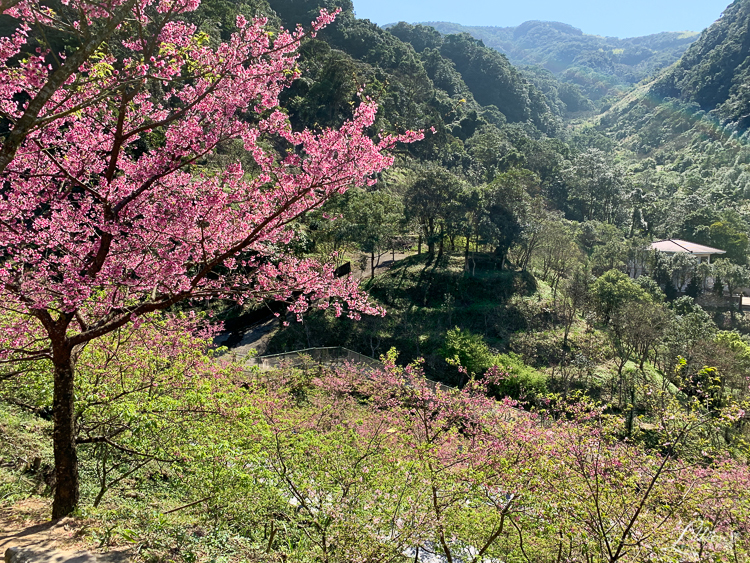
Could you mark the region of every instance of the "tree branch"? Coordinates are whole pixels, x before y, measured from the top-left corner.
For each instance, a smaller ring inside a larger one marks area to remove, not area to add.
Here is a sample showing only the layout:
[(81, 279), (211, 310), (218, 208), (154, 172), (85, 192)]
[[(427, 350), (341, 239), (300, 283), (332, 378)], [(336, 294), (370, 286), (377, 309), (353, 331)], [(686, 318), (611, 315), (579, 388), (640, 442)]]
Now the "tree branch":
[(3, 13), (20, 3), (23, 0), (4, 0), (0, 1), (0, 13)]
[(105, 443), (118, 450), (128, 454), (146, 458), (150, 460), (158, 461), (166, 463), (173, 463), (178, 460), (172, 459), (161, 458), (154, 455), (141, 452), (127, 448), (111, 440), (105, 436), (96, 436), (96, 437), (77, 439), (75, 444), (92, 444)]
[[(28, 135), (38, 124), (38, 117), (43, 108), (52, 97), (65, 83), (91, 56), (102, 43), (106, 41), (131, 12), (138, 0), (127, 0), (101, 30), (95, 35), (91, 37), (76, 51), (65, 60), (64, 64), (52, 73), (45, 84), (27, 106), (23, 115), (14, 126), (12, 130), (5, 139), (0, 150), (0, 174), (2, 174), (15, 157), (17, 151), (23, 143)], [(3, 0), (3, 2), (12, 2), (15, 0)]]

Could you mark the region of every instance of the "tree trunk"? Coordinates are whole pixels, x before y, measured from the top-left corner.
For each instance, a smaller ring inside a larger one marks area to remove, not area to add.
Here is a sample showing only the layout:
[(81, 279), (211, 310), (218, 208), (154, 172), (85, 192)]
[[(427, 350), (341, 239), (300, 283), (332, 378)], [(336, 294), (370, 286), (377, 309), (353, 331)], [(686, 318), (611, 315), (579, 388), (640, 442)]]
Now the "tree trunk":
[(93, 503), (93, 507), (96, 508), (98, 507), (108, 488), (107, 483), (107, 464), (109, 453), (109, 449), (107, 444), (103, 444), (101, 450), (102, 448), (102, 465), (101, 474), (100, 489)]
[(375, 254), (373, 250), (371, 253), (371, 279), (374, 279), (375, 275), (375, 270), (376, 266), (375, 261)]
[(569, 334), (576, 317), (577, 313), (577, 308), (573, 307), (570, 312), (570, 317), (566, 320), (565, 325), (563, 345), (563, 350), (567, 349), (568, 344), (568, 340)]
[(630, 399), (630, 411), (628, 416), (627, 427), (628, 437), (632, 436), (634, 426), (635, 410), (635, 403), (636, 397), (634, 384), (631, 388)]
[[(479, 240), (479, 235), (477, 235), (475, 243), (475, 256), (478, 252)], [(472, 276), (475, 276), (476, 264), (476, 260), (472, 260)]]
[(418, 235), (418, 255), (421, 255), (422, 249), (422, 235), (421, 231)]
[(76, 442), (74, 375), (74, 362), (71, 349), (64, 349), (59, 351), (55, 350), (53, 361), (54, 365), (54, 383), (53, 402), (54, 422), (53, 445), (55, 464), (55, 489), (52, 510), (52, 518), (57, 519), (68, 515), (76, 508), (79, 500), (79, 478)]
[(622, 410), (623, 402), (623, 380), (622, 373), (624, 366), (627, 362), (627, 359), (623, 360), (622, 358), (619, 358), (620, 362), (622, 362), (617, 365), (618, 369), (617, 374), (618, 375), (617, 379), (619, 388), (618, 393), (618, 408)]
[(469, 269), (469, 264), (470, 242), (470, 235), (467, 235), (466, 238), (465, 250), (464, 255), (464, 271), (468, 273)]

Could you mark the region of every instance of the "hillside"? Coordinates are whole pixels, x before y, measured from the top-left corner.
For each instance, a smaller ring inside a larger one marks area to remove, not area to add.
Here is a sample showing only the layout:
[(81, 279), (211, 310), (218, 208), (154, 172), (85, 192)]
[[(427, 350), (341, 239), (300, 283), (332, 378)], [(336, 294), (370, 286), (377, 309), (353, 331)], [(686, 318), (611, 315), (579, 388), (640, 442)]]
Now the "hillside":
[[(700, 38), (689, 47), (679, 62), (655, 78), (653, 82), (616, 106), (601, 122), (620, 138), (627, 137), (634, 128), (641, 132), (651, 123), (659, 122), (663, 130), (659, 145), (673, 136), (686, 133), (692, 125), (700, 122), (716, 132), (715, 139), (719, 141), (744, 135), (750, 125), (750, 91), (747, 86), (750, 72), (750, 1), (736, 0), (725, 11), (721, 18), (701, 34)], [(676, 109), (672, 112), (682, 114), (683, 120), (664, 121), (656, 116), (669, 103)]]
[[(440, 49), (416, 50), (408, 43), (370, 22), (354, 17), (352, 4), (348, 2), (306, 0), (294, 2), (281, 0), (269, 2), (268, 9), (288, 28), (302, 22), (311, 21), (320, 5), (330, 8), (341, 7), (343, 11), (334, 23), (303, 51), (305, 78), (297, 82), (289, 94), (290, 98), (300, 97), (291, 105), (302, 121), (309, 124), (330, 122), (336, 114), (345, 115), (360, 84), (368, 84), (373, 95), (381, 100), (381, 114), (387, 121), (406, 127), (434, 126), (443, 131), (442, 120), (453, 136), (465, 139), (484, 123), (528, 123), (540, 132), (552, 136), (559, 133), (562, 124), (544, 94), (528, 81), (503, 57), (491, 49), (465, 37), (457, 36), (445, 42)], [(476, 123), (460, 124), (467, 117)], [(452, 131), (455, 126), (462, 127), (462, 131)], [(486, 116), (477, 122), (477, 114)]]
[(750, 91), (748, 87), (750, 75), (750, 3), (746, 0), (736, 0), (726, 9), (721, 18), (703, 33), (698, 41), (691, 45), (677, 65), (662, 76), (651, 89), (651, 93), (661, 98), (675, 98), (681, 101), (697, 103), (702, 111), (710, 112), (719, 120), (736, 125), (737, 129), (743, 131), (750, 127)]
[[(524, 82), (531, 83), (531, 93), (537, 90), (542, 91), (550, 107), (559, 115), (563, 115), (592, 109), (592, 105), (576, 85), (559, 81), (556, 77), (544, 69), (538, 68), (526, 70), (514, 67), (506, 56), (486, 46), (482, 41), (465, 32), (442, 35), (434, 28), (422, 25), (412, 25), (402, 22), (388, 28), (389, 32), (403, 41), (408, 43), (425, 58), (433, 57), (437, 54), (451, 61), (459, 71), (480, 102), (494, 104), (501, 103), (502, 98), (512, 93), (508, 85), (519, 78)], [(531, 97), (531, 103), (539, 103)]]
[(343, 345), (376, 357), (392, 348), (399, 350), (403, 363), (425, 358), (425, 370), (432, 377), (455, 385), (460, 382), (460, 374), (445, 362), (440, 350), (448, 331), (457, 327), (474, 334), (482, 334), (492, 348), (504, 351), (513, 350), (514, 332), (536, 326), (538, 319), (526, 310), (534, 307), (525, 300), (532, 295), (536, 298), (537, 281), (529, 273), (497, 270), (493, 260), (485, 256), (472, 256), (476, 275), (466, 278), (463, 269), (463, 259), (457, 256), (445, 256), (436, 260), (422, 253), (398, 262), (385, 273), (366, 283), (368, 293), (387, 308), (388, 314), (382, 318), (377, 317), (356, 322), (341, 321), (330, 314), (316, 313), (309, 316), (304, 325), (291, 325), (288, 329), (277, 334), (270, 344), (268, 354), (308, 347)]
[(634, 182), (646, 195), (644, 210), (650, 224), (649, 231), (660, 237), (679, 236), (693, 240), (708, 240), (709, 225), (724, 220), (737, 225), (740, 231), (746, 231), (745, 223), (750, 217), (750, 176), (748, 170), (750, 155), (747, 145), (750, 110), (750, 95), (748, 91), (750, 2), (740, 0), (729, 6), (722, 17), (703, 33), (689, 48), (681, 60), (649, 84), (639, 86), (616, 104), (596, 122), (595, 129), (607, 135), (624, 161), (629, 162)]
[(528, 21), (515, 27), (469, 26), (446, 22), (429, 22), (422, 24), (434, 28), (442, 34), (466, 33), (506, 55), (513, 64), (541, 66), (568, 82), (580, 85), (593, 100), (634, 84), (677, 61), (699, 34), (694, 32), (666, 32), (647, 36), (622, 39), (585, 34), (579, 29), (560, 22)]

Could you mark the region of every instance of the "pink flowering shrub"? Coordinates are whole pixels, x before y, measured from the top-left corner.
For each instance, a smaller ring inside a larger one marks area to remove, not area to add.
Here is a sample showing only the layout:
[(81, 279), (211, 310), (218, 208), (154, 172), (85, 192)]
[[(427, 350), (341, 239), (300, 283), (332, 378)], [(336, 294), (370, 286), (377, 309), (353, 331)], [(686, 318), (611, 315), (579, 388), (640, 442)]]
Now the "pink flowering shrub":
[(356, 365), (330, 371), (311, 365), (298, 374), (291, 368), (255, 375), (248, 385), (245, 407), (209, 446), (186, 469), (184, 478), (212, 499), (210, 518), (223, 518), (268, 554), (292, 560), (377, 562), (434, 555), (442, 561), (683, 561), (700, 556), (717, 560), (743, 559), (747, 548), (746, 516), (750, 507), (746, 484), (750, 474), (743, 463), (723, 461), (700, 465), (677, 455), (680, 429), (675, 430), (661, 452), (645, 450), (636, 444), (617, 441), (605, 416), (587, 404), (573, 420), (545, 421), (517, 409), (514, 402), (487, 399), (485, 383), (473, 383), (461, 391), (439, 388), (424, 378), (418, 363), (401, 369), (390, 354), (382, 371), (373, 372)]

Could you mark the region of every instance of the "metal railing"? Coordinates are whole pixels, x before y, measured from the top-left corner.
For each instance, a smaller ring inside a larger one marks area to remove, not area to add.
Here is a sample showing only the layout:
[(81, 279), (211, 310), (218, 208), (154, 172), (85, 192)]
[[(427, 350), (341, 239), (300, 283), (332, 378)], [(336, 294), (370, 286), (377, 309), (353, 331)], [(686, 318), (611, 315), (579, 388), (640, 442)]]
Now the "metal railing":
[[(362, 366), (369, 372), (383, 369), (384, 365), (380, 361), (343, 347), (319, 347), (303, 349), (285, 353), (247, 358), (245, 363), (251, 366), (255, 366), (264, 371), (276, 368), (283, 365), (290, 367), (307, 367), (311, 363), (329, 366), (344, 366), (348, 364)], [(427, 378), (427, 384), (433, 391), (439, 389), (446, 391), (454, 390), (455, 388)]]
[[(303, 368), (311, 367), (310, 363), (334, 367), (338, 366), (355, 365), (366, 368), (362, 372), (373, 372), (384, 369), (383, 363), (375, 359), (343, 347), (318, 347), (271, 355), (246, 358), (246, 363), (250, 366), (256, 366), (263, 371), (271, 370), (281, 366)], [(504, 420), (510, 420), (528, 417), (529, 413), (521, 409), (510, 407), (502, 407)], [(426, 378), (425, 382), (432, 391), (456, 391), (458, 387), (452, 387), (436, 381)], [(544, 427), (548, 427), (552, 422), (552, 418), (542, 416), (537, 423)]]
[(257, 366), (262, 370), (273, 369), (282, 365), (293, 367), (303, 366), (312, 361), (318, 364), (344, 366), (346, 363), (364, 365), (373, 369), (382, 369), (383, 364), (379, 361), (342, 347), (321, 347), (303, 349), (285, 353), (247, 358), (246, 364)]

